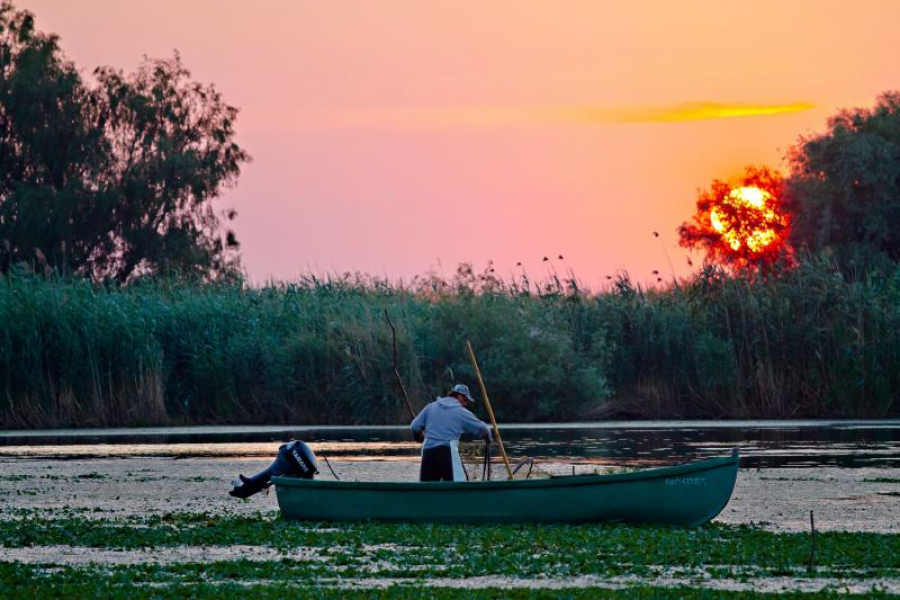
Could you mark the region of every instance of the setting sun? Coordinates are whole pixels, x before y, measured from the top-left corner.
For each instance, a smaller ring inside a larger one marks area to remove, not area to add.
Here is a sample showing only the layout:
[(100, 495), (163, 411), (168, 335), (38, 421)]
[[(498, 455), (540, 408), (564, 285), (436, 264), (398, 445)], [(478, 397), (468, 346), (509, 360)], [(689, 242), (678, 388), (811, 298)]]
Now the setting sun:
[[(758, 253), (774, 242), (778, 237), (773, 227), (784, 223), (784, 217), (775, 212), (773, 195), (757, 187), (742, 186), (732, 189), (723, 202), (738, 209), (731, 216), (719, 207), (713, 207), (710, 212), (710, 221), (714, 230), (719, 233), (731, 249), (737, 252), (745, 247), (752, 252)], [(748, 217), (737, 222), (734, 217), (740, 217)]]
[(782, 209), (780, 199), (781, 181), (779, 176), (771, 170), (750, 168), (738, 184), (732, 185), (718, 181), (713, 182), (711, 190), (700, 195), (693, 223), (685, 224), (681, 230), (682, 244), (688, 247), (702, 246), (708, 250), (711, 258), (719, 262), (742, 266), (753, 263), (770, 263), (787, 247), (785, 242), (790, 222), (789, 215)]

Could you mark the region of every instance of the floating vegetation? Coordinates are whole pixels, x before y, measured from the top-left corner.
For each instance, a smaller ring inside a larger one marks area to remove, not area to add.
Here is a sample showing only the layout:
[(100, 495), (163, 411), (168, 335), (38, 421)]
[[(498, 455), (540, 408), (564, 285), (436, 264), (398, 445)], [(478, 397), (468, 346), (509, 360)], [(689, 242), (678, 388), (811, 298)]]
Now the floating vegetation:
[[(522, 574), (522, 569), (549, 574), (622, 572), (636, 565), (678, 565), (683, 567), (717, 565), (750, 566), (770, 573), (791, 572), (805, 565), (810, 551), (808, 533), (776, 533), (749, 526), (710, 525), (696, 528), (608, 525), (503, 525), (461, 526), (426, 524), (383, 524), (371, 523), (339, 525), (289, 522), (272, 515), (220, 516), (204, 513), (171, 513), (160, 516), (114, 519), (71, 517), (49, 519), (31, 515), (4, 522), (0, 534), (0, 546), (10, 548), (59, 545), (98, 548), (134, 549), (185, 546), (266, 546), (281, 549), (324, 548), (331, 552), (356, 552), (359, 548), (389, 543), (398, 545), (391, 553), (397, 561), (413, 565), (444, 564), (443, 558), (451, 554), (456, 561), (450, 570), (461, 576)], [(871, 574), (900, 572), (900, 534), (849, 532), (818, 532), (817, 566), (839, 572), (865, 571)], [(490, 556), (490, 561), (471, 561), (470, 556)]]
[[(483, 588), (461, 585), (440, 586), (446, 581), (415, 580), (398, 582), (392, 579), (375, 580), (367, 587), (364, 582), (302, 577), (289, 580), (278, 579), (261, 581), (235, 564), (229, 569), (183, 569), (134, 567), (114, 569), (108, 572), (98, 568), (64, 568), (52, 572), (28, 567), (13, 571), (0, 565), (0, 593), (27, 594), (29, 598), (182, 598), (217, 599), (225, 597), (245, 597), (279, 600), (289, 597), (328, 599), (359, 598), (414, 600), (429, 598), (441, 600), (474, 599), (585, 599), (604, 598), (628, 600), (652, 600), (674, 598), (686, 600), (767, 600), (775, 597), (791, 599), (873, 598), (892, 597), (874, 585), (863, 593), (849, 594), (842, 583), (827, 585), (822, 590), (806, 593), (781, 590), (775, 593), (702, 587), (673, 586), (662, 587), (623, 581), (601, 586), (557, 585), (534, 589), (520, 586), (512, 587), (509, 580), (494, 582), (494, 586)], [(277, 574), (283, 571), (284, 562), (265, 564), (265, 572)]]
[[(528, 589), (562, 585), (566, 596), (585, 597), (599, 593), (624, 597), (762, 597), (750, 592), (755, 588), (781, 590), (787, 579), (818, 583), (815, 597), (829, 597), (831, 591), (860, 589), (870, 592), (900, 576), (900, 534), (819, 533), (815, 569), (808, 567), (809, 535), (766, 532), (752, 527), (712, 525), (692, 529), (611, 525), (569, 526), (472, 526), (389, 524), (344, 525), (289, 522), (263, 514), (249, 517), (218, 517), (201, 513), (174, 513), (152, 518), (94, 519), (67, 517), (49, 520), (26, 515), (2, 522), (0, 539), (7, 561), (17, 559), (19, 549), (39, 558), (36, 562), (0, 562), (0, 593), (35, 596), (49, 589), (65, 597), (125, 595), (130, 585), (154, 591), (154, 595), (203, 597), (242, 588), (267, 597), (290, 590), (328, 598), (352, 588), (376, 597), (407, 597), (414, 592), (445, 598), (453, 591), (480, 597), (543, 597), (560, 589)], [(204, 547), (232, 548), (232, 560), (202, 560)], [(96, 564), (66, 564), (64, 556), (98, 556)], [(680, 587), (647, 587), (656, 580)], [(38, 548), (48, 548), (50, 554), (36, 554)], [(175, 551), (177, 560), (165, 559)], [(689, 589), (701, 582), (704, 589)], [(469, 590), (476, 585), (488, 590)]]

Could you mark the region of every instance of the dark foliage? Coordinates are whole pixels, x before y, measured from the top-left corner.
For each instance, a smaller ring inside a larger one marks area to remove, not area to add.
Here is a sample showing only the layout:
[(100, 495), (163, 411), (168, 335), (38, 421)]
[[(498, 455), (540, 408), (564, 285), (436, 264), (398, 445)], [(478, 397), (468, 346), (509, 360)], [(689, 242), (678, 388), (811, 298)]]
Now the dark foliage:
[(791, 150), (792, 175), (787, 183), (787, 202), (794, 217), (790, 241), (797, 248), (805, 247), (812, 251), (827, 251), (833, 254), (844, 271), (858, 273), (870, 268), (884, 268), (900, 259), (900, 92), (887, 92), (879, 98), (874, 108), (845, 110), (830, 119), (827, 133), (805, 137)]
[(174, 273), (211, 278), (233, 273), (237, 267), (237, 242), (232, 231), (220, 232), (221, 219), (234, 219), (234, 210), (217, 216), (211, 203), (223, 188), (235, 182), (248, 155), (233, 140), (236, 109), (226, 104), (214, 88), (192, 82), (177, 53), (169, 60), (147, 60), (130, 76), (109, 68), (97, 68), (93, 84), (87, 84), (61, 51), (57, 37), (36, 31), (33, 15), (4, 2), (0, 6), (0, 274), (20, 262), (36, 270), (50, 270), (121, 282), (148, 273)]

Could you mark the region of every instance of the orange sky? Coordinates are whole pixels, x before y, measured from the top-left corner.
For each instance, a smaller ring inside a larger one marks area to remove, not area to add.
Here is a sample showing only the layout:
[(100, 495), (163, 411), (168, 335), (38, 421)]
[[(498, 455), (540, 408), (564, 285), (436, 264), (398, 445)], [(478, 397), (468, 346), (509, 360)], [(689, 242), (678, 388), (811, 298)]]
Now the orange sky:
[(680, 276), (688, 272), (684, 251), (677, 249), (675, 227), (692, 215), (696, 192), (713, 178), (730, 178), (748, 163), (783, 166), (784, 150), (802, 134), (823, 130), (826, 117), (841, 107), (871, 105), (879, 92), (900, 88), (896, 46), (900, 1), (613, 2), (438, 1), (304, 2), (296, 0), (18, 0), (17, 6), (36, 12), (39, 29), (60, 33), (64, 50), (86, 73), (100, 64), (132, 70), (144, 55), (167, 56), (176, 48), (197, 80), (215, 83), (229, 102), (241, 108), (237, 139), (255, 158), (223, 201), (238, 208), (237, 231), (252, 280), (288, 279), (300, 273), (357, 270), (398, 278), (434, 269), (449, 275), (461, 260), (482, 267), (492, 258), (501, 274), (512, 273), (518, 260), (538, 277), (547, 269), (540, 257), (566, 255), (556, 268), (572, 268), (586, 284), (599, 289), (604, 276), (626, 268), (636, 280), (647, 281), (653, 268), (670, 273), (663, 249), (650, 232), (658, 230)]

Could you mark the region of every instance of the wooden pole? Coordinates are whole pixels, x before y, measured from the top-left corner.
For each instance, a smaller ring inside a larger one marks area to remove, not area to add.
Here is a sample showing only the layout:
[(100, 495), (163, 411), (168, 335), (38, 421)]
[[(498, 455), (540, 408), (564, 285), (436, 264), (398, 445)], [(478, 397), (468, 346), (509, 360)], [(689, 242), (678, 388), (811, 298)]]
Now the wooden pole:
[(467, 340), (467, 347), (470, 359), (477, 377), (487, 410), (490, 419), (493, 426), (494, 434), (497, 440), (502, 457), (510, 480), (513, 479), (513, 475), (497, 424), (489, 399), (486, 389), (471, 343)]
[(816, 531), (814, 521), (814, 515), (813, 510), (810, 510), (811, 538), (811, 545), (810, 554), (808, 562), (808, 568), (811, 572), (815, 567), (816, 541)]
[(387, 309), (384, 309), (384, 316), (392, 331), (393, 357), (393, 371), (396, 379), (401, 391), (410, 415), (411, 419), (415, 419), (416, 415), (413, 409), (398, 369), (397, 364), (396, 330), (389, 316)]

